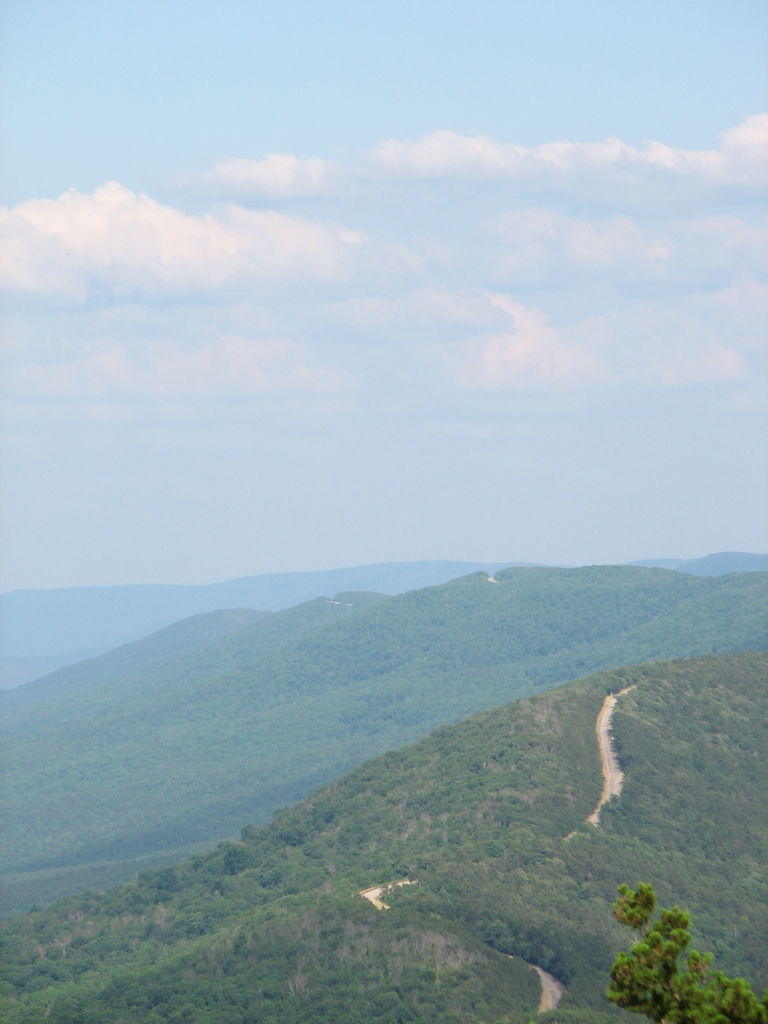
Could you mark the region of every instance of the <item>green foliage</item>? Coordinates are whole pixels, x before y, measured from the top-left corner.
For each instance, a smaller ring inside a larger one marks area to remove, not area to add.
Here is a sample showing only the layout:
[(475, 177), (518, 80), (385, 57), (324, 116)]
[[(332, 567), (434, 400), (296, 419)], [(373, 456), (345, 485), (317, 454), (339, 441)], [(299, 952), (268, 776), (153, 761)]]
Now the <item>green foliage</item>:
[(761, 647), (765, 638), (765, 577), (755, 573), (703, 580), (661, 570), (601, 567), (577, 570), (513, 569), (500, 572), (495, 586), (480, 574), (395, 598), (345, 593), (335, 601), (317, 600), (264, 619), (178, 657), (126, 672), (125, 659), (102, 678), (92, 662), (80, 678), (72, 667), (64, 689), (30, 687), (24, 706), (7, 706), (3, 735), (6, 831), (3, 842), (3, 879), (10, 906), (19, 910), (69, 892), (113, 884), (148, 868), (161, 867), (223, 838), (237, 835), (244, 821), (265, 822), (276, 808), (293, 802), (370, 757), (418, 739), (433, 728), (523, 695), (544, 690), (580, 674), (642, 659)]
[(730, 978), (721, 972), (710, 974), (712, 956), (691, 950), (681, 964), (679, 959), (691, 941), (690, 916), (678, 907), (661, 910), (658, 921), (650, 922), (656, 899), (653, 887), (641, 882), (636, 891), (623, 884), (619, 888), (620, 898), (614, 905), (614, 915), (619, 922), (641, 933), (641, 939), (633, 945), (629, 953), (619, 953), (614, 963), (607, 995), (617, 1005), (665, 1024), (765, 1024), (768, 1019), (768, 995), (760, 1004), (748, 984), (743, 978)]
[[(696, 917), (695, 945), (714, 950), (718, 964), (756, 986), (766, 985), (768, 823), (761, 811), (766, 790), (765, 713), (768, 654), (748, 653), (639, 666), (606, 672), (437, 730), (416, 744), (381, 756), (291, 808), (280, 810), (267, 826), (245, 826), (239, 840), (196, 855), (170, 870), (144, 871), (136, 881), (104, 894), (73, 897), (6, 923), (0, 934), (0, 1019), (10, 1024), (81, 1022), (144, 1024), (178, 1020), (201, 1024), (360, 1022), (437, 1024), (460, 1020), (478, 1024), (616, 1024), (634, 1019), (601, 994), (623, 937), (609, 910), (616, 888), (627, 873), (656, 879), (661, 900), (679, 892)], [(604, 808), (599, 829), (584, 823), (600, 792), (601, 776), (594, 728), (605, 693), (629, 687), (615, 708), (613, 730), (626, 776), (623, 793)], [(537, 1017), (538, 981), (526, 962), (550, 971), (567, 989), (558, 1009)], [(364, 887), (406, 877), (419, 882), (388, 894), (389, 911), (378, 911), (357, 895)], [(713, 975), (719, 999), (736, 1014), (743, 988)], [(635, 924), (653, 915), (647, 899), (635, 906)]]
[(199, 651), (217, 640), (242, 630), (266, 617), (269, 613), (240, 608), (197, 614), (168, 626), (140, 640), (125, 644), (105, 654), (67, 666), (2, 695), (4, 708), (10, 709), (32, 704), (37, 705), (90, 686), (105, 687), (126, 676), (148, 670), (156, 671), (174, 660)]

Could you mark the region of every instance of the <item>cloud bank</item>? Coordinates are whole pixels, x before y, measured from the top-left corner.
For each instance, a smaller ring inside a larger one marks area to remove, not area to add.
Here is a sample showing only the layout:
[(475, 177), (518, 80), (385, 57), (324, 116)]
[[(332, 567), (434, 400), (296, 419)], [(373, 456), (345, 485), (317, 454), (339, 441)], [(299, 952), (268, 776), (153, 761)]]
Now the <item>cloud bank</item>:
[(464, 134), (440, 129), (415, 139), (381, 139), (358, 161), (344, 163), (286, 153), (272, 153), (260, 158), (227, 157), (202, 174), (182, 176), (175, 183), (180, 189), (199, 190), (240, 198), (286, 199), (325, 195), (355, 188), (364, 189), (376, 181), (438, 180), (457, 179), (504, 182), (577, 191), (600, 186), (612, 189), (649, 184), (657, 190), (676, 185), (710, 188), (735, 187), (763, 192), (768, 171), (768, 114), (760, 113), (721, 133), (720, 146), (709, 150), (689, 150), (654, 141), (636, 147), (613, 137), (597, 142), (555, 141), (529, 148), (481, 134)]
[(368, 154), (367, 163), (384, 175), (429, 178), (468, 177), (522, 180), (542, 179), (551, 184), (558, 182), (568, 187), (568, 178), (575, 184), (577, 176), (589, 176), (592, 181), (615, 179), (625, 182), (661, 175), (699, 185), (737, 185), (763, 189), (768, 170), (768, 114), (760, 114), (748, 118), (741, 124), (723, 133), (719, 149), (698, 151), (674, 148), (659, 142), (651, 142), (641, 149), (613, 138), (598, 142), (553, 142), (533, 147), (526, 147), (503, 142), (484, 135), (467, 136), (448, 131), (437, 131), (413, 141), (393, 139), (381, 141)]
[(91, 288), (106, 288), (115, 293), (142, 292), (156, 294), (186, 290), (214, 291), (234, 286), (248, 287), (259, 283), (310, 280), (332, 282), (348, 276), (354, 265), (354, 253), (366, 242), (363, 232), (273, 211), (251, 210), (231, 203), (201, 215), (190, 214), (131, 191), (116, 182), (109, 182), (88, 196), (73, 190), (54, 200), (36, 198), (3, 213), (4, 249), (3, 277), (11, 289), (83, 299)]
[(362, 395), (405, 387), (443, 389), (445, 394), (579, 389), (630, 383), (646, 386), (734, 385), (764, 374), (768, 237), (763, 196), (768, 165), (768, 115), (757, 115), (724, 132), (716, 150), (688, 151), (653, 142), (637, 148), (615, 139), (524, 147), (485, 136), (436, 131), (416, 140), (382, 140), (360, 159), (346, 164), (290, 154), (224, 158), (205, 174), (178, 179), (172, 197), (150, 197), (110, 181), (86, 195), (73, 189), (56, 198), (33, 198), (2, 212), (3, 280), (10, 309), (5, 391), (10, 403), (121, 402), (359, 391)]

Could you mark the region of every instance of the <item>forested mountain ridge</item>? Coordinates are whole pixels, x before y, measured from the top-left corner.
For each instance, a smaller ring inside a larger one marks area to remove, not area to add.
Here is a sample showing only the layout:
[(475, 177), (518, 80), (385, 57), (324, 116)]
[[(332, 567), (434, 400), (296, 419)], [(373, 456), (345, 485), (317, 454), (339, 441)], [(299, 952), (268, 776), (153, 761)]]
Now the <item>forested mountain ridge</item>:
[(579, 570), (513, 569), (500, 572), (495, 583), (482, 574), (394, 597), (355, 595), (313, 602), (269, 617), (170, 664), (112, 681), (106, 688), (93, 683), (68, 696), (12, 710), (5, 717), (6, 819), (4, 882), (16, 910), (71, 892), (124, 880), (149, 863), (178, 859), (184, 852), (236, 833), (244, 820), (264, 821), (275, 808), (297, 799), (369, 757), (425, 735), (431, 728), (590, 671), (644, 659), (763, 647), (766, 641), (766, 576), (749, 574), (703, 579), (647, 568), (599, 567)]
[[(611, 1007), (604, 996), (612, 956), (627, 941), (609, 913), (616, 886), (623, 881), (651, 880), (664, 904), (678, 902), (694, 912), (696, 946), (714, 951), (718, 967), (747, 977), (758, 990), (767, 980), (764, 950), (768, 944), (766, 778), (765, 736), (768, 654), (754, 652), (629, 667), (606, 672), (447, 726), (409, 747), (384, 755), (290, 809), (278, 812), (269, 826), (244, 828), (241, 839), (106, 894), (74, 898), (7, 923), (3, 930), (3, 1019), (12, 1024), (36, 1024), (44, 1016), (54, 1024), (247, 1024), (318, 1023), (529, 1024), (539, 1000), (538, 981), (526, 963), (549, 969), (567, 989), (558, 1010), (537, 1018), (555, 1024), (606, 1024), (637, 1019)], [(606, 693), (620, 691), (612, 728), (625, 778), (622, 794), (606, 805), (597, 828), (585, 822), (601, 789), (595, 722)], [(406, 878), (416, 883), (388, 893), (389, 910), (378, 911), (358, 895), (365, 887)]]
[(66, 693), (93, 685), (104, 688), (124, 676), (150, 670), (155, 671), (164, 663), (185, 657), (227, 636), (240, 631), (266, 617), (270, 613), (244, 609), (226, 609), (196, 615), (172, 624), (147, 637), (121, 646), (105, 654), (61, 668), (28, 684), (0, 694), (0, 707), (4, 711), (27, 704), (49, 702)]
[(739, 572), (768, 572), (768, 554), (740, 552), (718, 552), (694, 559), (655, 559), (637, 561), (628, 564), (640, 566), (668, 568), (680, 572), (701, 576), (718, 575)]
[[(234, 609), (197, 615), (173, 624), (141, 640), (125, 645), (98, 657), (67, 666), (12, 691), (0, 692), (0, 709), (5, 711), (36, 704), (48, 720), (58, 712), (71, 714), (70, 693), (82, 689), (84, 701), (100, 698), (96, 691), (104, 690), (106, 699), (118, 692), (130, 696), (144, 689), (153, 690), (166, 681), (182, 678), (187, 682), (225, 672), (294, 642), (306, 633), (311, 633), (348, 615), (370, 607), (386, 596), (364, 592), (338, 595), (335, 599), (321, 598), (276, 613)], [(36, 716), (29, 721), (34, 726), (44, 720)], [(169, 648), (176, 645), (175, 653)]]
[(322, 571), (282, 573), (249, 576), (206, 585), (138, 584), (122, 586), (74, 587), (45, 590), (18, 590), (0, 595), (0, 620), (3, 657), (14, 658), (63, 654), (91, 648), (109, 649), (192, 615), (229, 608), (247, 608), (276, 611), (340, 591), (362, 590), (394, 594), (438, 584), (477, 571), (493, 572), (514, 562), (442, 562), (383, 563)]
[[(17, 590), (0, 595), (0, 689), (13, 687), (68, 664), (101, 654), (189, 616), (233, 607), (275, 611), (341, 591), (372, 591), (393, 595), (442, 583), (480, 570), (491, 574), (504, 567), (532, 564), (514, 561), (478, 562), (434, 561), (372, 564), (324, 571), (280, 573), (244, 577), (206, 585), (141, 585), (61, 588), (50, 590)], [(661, 559), (631, 564), (662, 567), (702, 575), (768, 570), (768, 555), (724, 552), (697, 559)]]

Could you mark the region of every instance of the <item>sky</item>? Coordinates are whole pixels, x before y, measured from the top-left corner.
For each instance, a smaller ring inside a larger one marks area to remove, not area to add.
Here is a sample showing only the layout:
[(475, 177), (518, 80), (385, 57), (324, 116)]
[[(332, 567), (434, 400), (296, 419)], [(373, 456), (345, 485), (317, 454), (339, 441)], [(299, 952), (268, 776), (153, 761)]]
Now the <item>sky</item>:
[(203, 583), (251, 574), (430, 559), (587, 564), (768, 549), (767, 360), (768, 7), (760, 0), (421, 0), (233, 2), (5, 0), (0, 16), (2, 185), (2, 590), (123, 583)]

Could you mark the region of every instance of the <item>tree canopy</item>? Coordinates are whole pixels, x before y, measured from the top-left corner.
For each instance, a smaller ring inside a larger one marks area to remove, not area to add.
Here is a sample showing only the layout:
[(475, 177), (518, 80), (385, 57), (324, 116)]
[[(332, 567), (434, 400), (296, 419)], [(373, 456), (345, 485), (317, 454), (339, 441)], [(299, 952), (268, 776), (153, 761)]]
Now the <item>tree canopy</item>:
[(677, 906), (661, 910), (659, 919), (650, 922), (657, 899), (652, 885), (641, 882), (636, 891), (624, 884), (619, 887), (620, 898), (612, 906), (617, 921), (639, 932), (642, 938), (629, 951), (618, 953), (613, 966), (607, 995), (617, 1005), (632, 1012), (640, 1013), (661, 1024), (766, 1024), (768, 1020), (768, 993), (759, 1002), (747, 981), (741, 978), (730, 978), (720, 971), (711, 972), (712, 956), (692, 949), (680, 960), (691, 941), (690, 916)]

